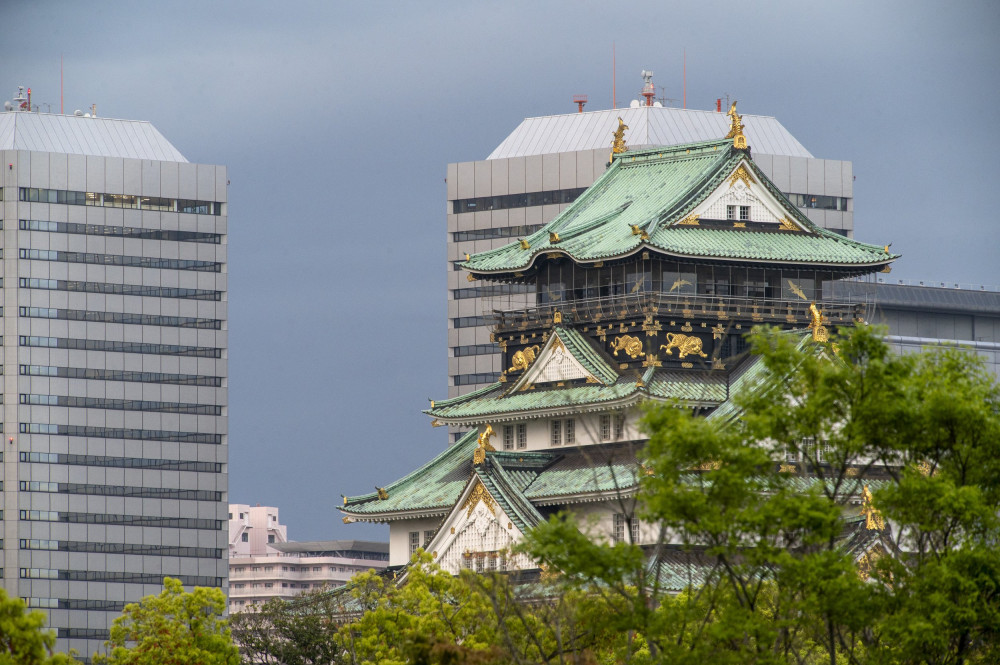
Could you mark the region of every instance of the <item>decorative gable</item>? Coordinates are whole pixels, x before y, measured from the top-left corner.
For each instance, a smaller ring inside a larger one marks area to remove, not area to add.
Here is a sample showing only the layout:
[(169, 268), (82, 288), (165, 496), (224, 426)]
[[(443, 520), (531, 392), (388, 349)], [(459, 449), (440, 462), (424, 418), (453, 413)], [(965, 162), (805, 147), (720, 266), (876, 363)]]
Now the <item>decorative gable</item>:
[(426, 548), (431, 551), (436, 561), (443, 569), (455, 574), (464, 567), (479, 571), (524, 569), (535, 567), (530, 558), (523, 554), (511, 554), (511, 547), (523, 538), (523, 533), (491, 494), (478, 476), (474, 476), (440, 528)]
[(573, 354), (561, 338), (559, 330), (554, 330), (545, 346), (538, 354), (536, 359), (513, 385), (510, 392), (524, 390), (533, 385), (578, 380), (584, 380), (589, 383), (604, 383), (577, 358)]
[(732, 221), (734, 228), (745, 228), (747, 222), (773, 224), (775, 229), (797, 232), (805, 230), (794, 220), (794, 216), (787, 210), (784, 203), (775, 198), (748, 167), (746, 162), (742, 160), (718, 188), (713, 192), (683, 220), (679, 220), (676, 224), (697, 225), (696, 221), (700, 219)]

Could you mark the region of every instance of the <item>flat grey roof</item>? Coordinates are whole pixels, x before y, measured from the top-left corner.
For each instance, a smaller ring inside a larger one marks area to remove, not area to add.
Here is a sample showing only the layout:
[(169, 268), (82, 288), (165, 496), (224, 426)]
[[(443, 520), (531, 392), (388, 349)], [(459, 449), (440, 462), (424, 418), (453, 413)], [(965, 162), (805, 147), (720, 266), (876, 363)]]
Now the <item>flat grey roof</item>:
[(389, 554), (389, 544), (384, 542), (349, 540), (331, 540), (329, 541), (294, 541), (269, 544), (273, 548), (286, 553), (310, 553), (314, 554), (339, 552), (372, 552)]
[(994, 291), (947, 288), (879, 283), (874, 284), (846, 281), (834, 281), (823, 285), (830, 288), (833, 296), (840, 297), (850, 296), (856, 297), (868, 294), (877, 306), (883, 308), (993, 315), (1000, 316), (1000, 293)]
[(158, 161), (188, 162), (186, 158), (149, 122), (107, 118), (14, 111), (10, 112), (0, 112), (0, 150), (17, 150), (142, 159)]
[[(700, 110), (642, 106), (637, 108), (624, 108), (530, 118), (525, 119), (487, 158), (494, 159), (604, 148), (610, 150), (614, 130), (619, 116), (629, 128), (624, 135), (628, 147), (675, 145), (723, 138), (729, 131), (730, 121), (726, 113)], [(812, 154), (773, 117), (744, 114), (743, 118), (744, 132), (749, 146), (755, 153), (793, 156), (811, 158)]]

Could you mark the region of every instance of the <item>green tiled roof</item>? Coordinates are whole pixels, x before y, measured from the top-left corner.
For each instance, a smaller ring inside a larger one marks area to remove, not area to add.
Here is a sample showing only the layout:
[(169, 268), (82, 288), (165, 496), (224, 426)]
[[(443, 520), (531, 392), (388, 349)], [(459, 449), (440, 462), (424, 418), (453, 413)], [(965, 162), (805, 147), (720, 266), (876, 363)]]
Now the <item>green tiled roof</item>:
[[(645, 247), (673, 256), (800, 264), (857, 267), (881, 266), (896, 258), (879, 247), (850, 240), (816, 226), (778, 191), (751, 160), (747, 162), (753, 175), (785, 208), (785, 213), (808, 232), (709, 228), (671, 225), (685, 217), (719, 187), (748, 153), (733, 149), (731, 140), (722, 140), (628, 152), (616, 157), (611, 167), (572, 204), (548, 224), (525, 239), (531, 247), (524, 250), (518, 242), (472, 256), (463, 266), (474, 273), (493, 274), (527, 269), (540, 255), (559, 251), (579, 262), (592, 262), (625, 256)], [(632, 225), (649, 234), (648, 241), (632, 232)], [(558, 233), (559, 242), (550, 243), (550, 233)]]
[(587, 384), (550, 388), (541, 388), (505, 393), (508, 384), (496, 383), (466, 395), (435, 403), (435, 407), (424, 412), (443, 421), (460, 421), (472, 423), (513, 419), (528, 412), (555, 410), (566, 408), (576, 409), (623, 401), (630, 403), (644, 399), (674, 399), (712, 406), (719, 404), (727, 398), (726, 378), (720, 373), (659, 370), (641, 386), (636, 380), (636, 376), (622, 375), (611, 385)]
[(635, 488), (642, 472), (636, 457), (644, 444), (619, 444), (577, 448), (568, 450), (535, 478), (523, 491), (524, 495), (532, 501), (543, 503), (548, 499), (567, 496), (614, 492), (618, 490), (628, 492)]
[(388, 494), (388, 499), (379, 499), (377, 492), (349, 498), (341, 511), (349, 515), (363, 515), (416, 510), (446, 512), (453, 506), (469, 479), (472, 469), (472, 456), (477, 444), (478, 432), (472, 431), (426, 464), (384, 488)]
[(502, 465), (490, 463), (476, 467), (477, 476), (504, 512), (523, 534), (545, 520), (532, 503), (521, 493), (523, 488), (518, 480), (507, 474)]

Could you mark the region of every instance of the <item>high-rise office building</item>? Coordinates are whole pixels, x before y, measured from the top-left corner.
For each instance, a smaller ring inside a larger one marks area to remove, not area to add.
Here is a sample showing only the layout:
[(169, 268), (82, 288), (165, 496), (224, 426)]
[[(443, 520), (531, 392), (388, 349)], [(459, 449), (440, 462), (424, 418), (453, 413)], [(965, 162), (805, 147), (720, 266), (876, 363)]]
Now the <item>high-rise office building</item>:
[(161, 591), (163, 576), (177, 577), (187, 586), (227, 586), (227, 175), (225, 166), (192, 164), (148, 122), (38, 112), (0, 112), (2, 281), (2, 496), (2, 581), (7, 593), (46, 613), (61, 650), (75, 648), (84, 659), (103, 646), (110, 624), (127, 603)]
[[(485, 160), (447, 165), (447, 252), (449, 397), (459, 396), (497, 381), (501, 371), (501, 355), (491, 340), (486, 316), (495, 298), (503, 298), (505, 307), (514, 306), (520, 285), (472, 284), (457, 265), (468, 255), (496, 248), (534, 232), (559, 214), (605, 171), (610, 159), (612, 136), (620, 117), (627, 127), (624, 137), (630, 150), (716, 139), (728, 131), (729, 120), (725, 112), (642, 106), (525, 119)], [(757, 165), (788, 199), (819, 227), (853, 238), (853, 166), (849, 161), (816, 158), (773, 117), (745, 115), (747, 136)], [(453, 440), (461, 434), (453, 429)]]

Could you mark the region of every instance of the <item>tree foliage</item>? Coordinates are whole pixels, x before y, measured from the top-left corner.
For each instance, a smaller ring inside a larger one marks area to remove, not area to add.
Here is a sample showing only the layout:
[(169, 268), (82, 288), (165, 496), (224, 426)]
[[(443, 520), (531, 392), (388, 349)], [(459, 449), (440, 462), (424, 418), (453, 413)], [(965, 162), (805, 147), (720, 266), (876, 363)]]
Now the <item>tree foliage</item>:
[(237, 665), (241, 662), (238, 650), (233, 644), (227, 622), (222, 616), (226, 608), (226, 600), (222, 589), (199, 587), (187, 593), (179, 580), (165, 577), (163, 591), (157, 596), (147, 596), (139, 602), (126, 605), (122, 615), (115, 619), (111, 628), (107, 654), (95, 654), (93, 661), (110, 665), (182, 665), (194, 663), (202, 665)]
[(78, 662), (69, 655), (62, 653), (52, 653), (56, 638), (53, 631), (44, 629), (45, 615), (38, 611), (28, 612), (23, 601), (18, 598), (9, 598), (4, 590), (0, 588), (0, 665), (71, 665)]
[[(961, 350), (940, 349), (903, 357), (891, 353), (878, 331), (862, 326), (843, 334), (821, 353), (778, 331), (760, 331), (752, 338), (773, 379), (736, 399), (745, 412), (738, 424), (700, 418), (674, 406), (650, 408), (644, 422), (650, 437), (646, 465), (653, 473), (642, 480), (640, 517), (662, 529), (651, 565), (634, 545), (604, 545), (589, 538), (567, 517), (559, 517), (529, 534), (531, 554), (567, 574), (567, 580), (630, 608), (611, 617), (618, 629), (637, 637), (621, 661), (687, 663), (929, 663), (1000, 662), (1000, 525), (1000, 403), (996, 384), (976, 357)], [(882, 476), (873, 504), (892, 527), (888, 556), (870, 555), (868, 574), (859, 574), (857, 552), (843, 546), (843, 517), (858, 511), (850, 505), (868, 476)], [(663, 593), (660, 562), (689, 559), (692, 587), (677, 596)], [(804, 461), (793, 469), (774, 463), (790, 453)], [(804, 482), (804, 468), (819, 482)]]

